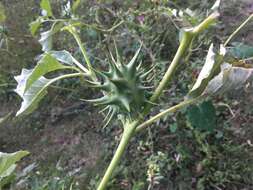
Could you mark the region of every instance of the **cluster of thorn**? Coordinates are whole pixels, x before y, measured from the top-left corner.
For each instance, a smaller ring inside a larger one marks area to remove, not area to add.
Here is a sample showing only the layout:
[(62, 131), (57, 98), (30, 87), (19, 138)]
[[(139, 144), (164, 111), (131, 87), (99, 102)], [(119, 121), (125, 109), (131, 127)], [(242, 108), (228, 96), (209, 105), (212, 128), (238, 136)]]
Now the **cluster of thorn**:
[(148, 92), (146, 91), (147, 87), (144, 86), (144, 80), (150, 71), (146, 72), (140, 70), (141, 64), (137, 64), (137, 58), (140, 52), (141, 47), (136, 52), (134, 56), (128, 64), (124, 64), (119, 60), (119, 56), (117, 51), (117, 60), (111, 55), (112, 62), (109, 65), (109, 70), (106, 72), (98, 72), (98, 76), (104, 81), (93, 86), (100, 89), (103, 91), (103, 96), (100, 98), (92, 100), (96, 105), (100, 105), (104, 106), (103, 111), (108, 111), (105, 119), (108, 123), (114, 116), (118, 115), (126, 117), (131, 117), (135, 114), (138, 114), (143, 108), (143, 107), (147, 101)]

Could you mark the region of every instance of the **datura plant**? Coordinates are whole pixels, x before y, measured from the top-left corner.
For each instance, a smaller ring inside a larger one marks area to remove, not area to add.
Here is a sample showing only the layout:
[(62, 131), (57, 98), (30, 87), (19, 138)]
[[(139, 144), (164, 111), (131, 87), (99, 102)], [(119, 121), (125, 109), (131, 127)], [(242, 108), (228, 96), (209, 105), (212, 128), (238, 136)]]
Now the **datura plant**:
[[(193, 87), (185, 98), (185, 100), (170, 108), (163, 108), (164, 111), (148, 118), (146, 117), (151, 114), (152, 108), (158, 106), (159, 98), (167, 88), (178, 65), (183, 64), (183, 59), (194, 41), (201, 33), (216, 24), (219, 16), (218, 12), (220, 1), (216, 2), (205, 19), (197, 25), (191, 28), (183, 28), (180, 32), (180, 44), (174, 58), (167, 69), (158, 85), (151, 90), (147, 86), (145, 79), (151, 72), (152, 76), (154, 73), (137, 59), (141, 49), (141, 43), (139, 48), (130, 60), (126, 61), (119, 54), (115, 45), (115, 52), (111, 53), (110, 61), (108, 61), (108, 70), (103, 70), (91, 63), (89, 55), (79, 35), (80, 27), (89, 27), (74, 17), (61, 19), (55, 19), (49, 0), (42, 0), (41, 3), (42, 14), (30, 26), (32, 34), (35, 35), (41, 30), (43, 25), (50, 26), (50, 30), (41, 32), (39, 41), (42, 46), (43, 53), (34, 69), (23, 69), (21, 75), (14, 77), (18, 83), (16, 91), (23, 100), (21, 107), (17, 113), (17, 116), (25, 115), (30, 113), (38, 107), (40, 101), (47, 93), (47, 88), (55, 82), (60, 80), (74, 77), (82, 80), (88, 87), (97, 89), (101, 91), (101, 97), (97, 99), (86, 100), (102, 107), (101, 111), (107, 110), (107, 123), (113, 118), (119, 119), (122, 123), (123, 127), (123, 131), (120, 142), (111, 162), (97, 188), (97, 190), (103, 190), (105, 189), (128, 144), (133, 136), (144, 129), (149, 125), (168, 114), (195, 103), (207, 97), (211, 97), (229, 90), (241, 87), (247, 82), (253, 79), (253, 69), (244, 65), (235, 65), (229, 62), (229, 55), (226, 47), (243, 26), (247, 24), (253, 16), (252, 14), (229, 38), (224, 44), (211, 44), (203, 67)], [(75, 40), (83, 57), (84, 62), (80, 62), (69, 52), (65, 50), (57, 51), (52, 51), (52, 43), (53, 35), (63, 31), (70, 33)], [(102, 32), (109, 32), (116, 29), (125, 21), (121, 21), (110, 29), (106, 30), (102, 28), (95, 27)], [(68, 10), (74, 15), (80, 1), (76, 1)], [(116, 56), (111, 55), (116, 53)]]

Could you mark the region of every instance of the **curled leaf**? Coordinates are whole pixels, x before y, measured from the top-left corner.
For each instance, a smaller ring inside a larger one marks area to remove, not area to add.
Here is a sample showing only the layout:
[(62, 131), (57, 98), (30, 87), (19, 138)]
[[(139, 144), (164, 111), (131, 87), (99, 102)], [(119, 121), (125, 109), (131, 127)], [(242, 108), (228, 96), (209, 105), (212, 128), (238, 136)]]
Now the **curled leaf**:
[(0, 152), (0, 188), (2, 188), (6, 183), (4, 182), (9, 181), (5, 179), (9, 178), (12, 175), (16, 167), (16, 162), (20, 161), (21, 159), (29, 154), (29, 152), (25, 151), (17, 151), (19, 152), (11, 153), (6, 153)]
[[(52, 83), (59, 79), (64, 78), (65, 75), (51, 79), (48, 79), (44, 77), (47, 73), (49, 73), (53, 71), (65, 69), (70, 69), (74, 68), (70, 66), (66, 66), (58, 62), (54, 57), (49, 54), (45, 53), (42, 57), (35, 68), (30, 70), (24, 69), (22, 70), (21, 75), (15, 77), (15, 79), (18, 83), (17, 87), (15, 90), (23, 100), (20, 110), (17, 113), (17, 115), (20, 115), (21, 113), (28, 114), (32, 112), (33, 110), (37, 108), (38, 104), (43, 97), (47, 94), (46, 88)], [(70, 75), (72, 74), (67, 74)]]
[(53, 41), (53, 35), (58, 32), (60, 31), (63, 26), (63, 23), (61, 22), (55, 22), (52, 26), (50, 30), (46, 31), (41, 33), (41, 39), (40, 37), (39, 42), (42, 46), (42, 50), (45, 52), (47, 52), (51, 50), (52, 49)]
[(221, 94), (228, 91), (241, 88), (244, 84), (245, 85), (247, 81), (252, 81), (253, 77), (253, 70), (252, 68), (234, 67), (228, 63), (224, 63), (221, 67), (221, 72), (209, 82), (203, 94), (208, 95), (214, 95)]
[(42, 18), (40, 17), (38, 18), (36, 18), (38, 19), (34, 21), (29, 24), (30, 28), (30, 31), (33, 36), (35, 35), (43, 22), (44, 22)]
[(214, 45), (212, 44), (211, 44), (207, 55), (205, 63), (193, 87), (190, 91), (188, 95), (189, 98), (194, 98), (202, 94), (202, 93), (205, 89), (208, 83), (217, 73), (217, 72), (219, 69), (224, 57), (226, 52), (225, 48), (221, 45), (220, 48), (219, 53), (216, 53), (214, 49)]
[(48, 87), (53, 83), (59, 80), (72, 77), (83, 76), (83, 74), (81, 73), (74, 73), (62, 75), (58, 77), (52, 79), (48, 79), (42, 76), (32, 83), (29, 88), (25, 89), (26, 84), (29, 78), (32, 74), (34, 70), (31, 70), (23, 69), (21, 75), (15, 77), (15, 78), (18, 83), (18, 85), (15, 91), (17, 93), (18, 93), (23, 100), (21, 106), (16, 115), (16, 116), (20, 116), (22, 114), (28, 114), (35, 110), (38, 106), (38, 105), (41, 100), (47, 93), (47, 87)]

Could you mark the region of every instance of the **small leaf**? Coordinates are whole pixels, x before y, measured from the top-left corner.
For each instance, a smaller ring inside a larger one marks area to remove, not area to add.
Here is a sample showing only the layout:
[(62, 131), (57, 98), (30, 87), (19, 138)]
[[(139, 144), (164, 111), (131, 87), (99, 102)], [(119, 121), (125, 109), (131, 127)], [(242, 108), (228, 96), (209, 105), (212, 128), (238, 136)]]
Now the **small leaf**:
[(175, 133), (177, 130), (177, 124), (175, 123), (171, 125), (170, 126), (169, 128), (171, 133)]
[(33, 36), (35, 35), (43, 22), (42, 18), (39, 17), (38, 19), (32, 22), (31, 22), (29, 26), (30, 26), (30, 31)]
[(0, 152), (0, 181), (4, 178), (9, 176), (10, 175), (11, 175), (14, 170), (16, 166), (16, 164), (14, 164), (23, 158), (23, 157), (28, 155), (30, 153), (26, 151), (18, 151), (18, 152), (7, 154), (9, 153), (4, 153)]
[(253, 46), (248, 45), (243, 43), (237, 42), (232, 43), (233, 47), (230, 48), (229, 51), (233, 56), (239, 59), (244, 59), (248, 58), (253, 57)]
[(205, 63), (193, 87), (190, 91), (188, 95), (189, 98), (194, 98), (202, 94), (202, 93), (205, 89), (208, 83), (214, 76), (217, 72), (220, 67), (220, 65), (222, 62), (226, 52), (224, 47), (222, 46), (220, 47), (220, 51), (219, 53), (215, 53), (213, 44), (211, 44), (211, 45), (208, 52)]
[(211, 101), (206, 101), (198, 105), (190, 106), (187, 110), (187, 118), (189, 122), (192, 126), (193, 127), (200, 130), (209, 131), (213, 131), (216, 126), (216, 113), (215, 108), (212, 103)]
[(39, 42), (42, 46), (42, 50), (45, 52), (50, 51), (52, 48), (53, 42), (53, 38), (52, 36), (56, 33), (60, 31), (63, 25), (63, 23), (61, 22), (55, 22), (52, 26), (50, 30), (46, 31), (41, 33), (41, 39), (40, 37)]
[(245, 85), (247, 81), (252, 81), (253, 77), (253, 70), (252, 68), (234, 67), (228, 63), (225, 63), (221, 65), (221, 70), (220, 74), (215, 77), (210, 81), (205, 90), (202, 94), (210, 95), (214, 95), (221, 94), (227, 91), (241, 88), (244, 84)]
[(41, 0), (40, 6), (42, 10), (42, 15), (45, 16), (52, 17), (53, 15), (51, 7), (50, 2), (49, 0)]
[(72, 12), (74, 13), (80, 4), (81, 2), (81, 0), (75, 0), (72, 6)]
[(20, 115), (21, 113), (23, 114), (27, 114), (31, 113), (34, 109), (36, 109), (40, 100), (47, 94), (46, 90), (45, 90), (48, 85), (46, 85), (50, 83), (50, 80), (45, 78), (46, 77), (40, 77), (37, 81), (33, 82), (31, 86), (25, 91), (26, 84), (28, 79), (32, 73), (34, 71), (32, 70), (23, 69), (21, 75), (15, 77), (15, 79), (18, 83), (18, 85), (15, 91), (15, 92), (19, 94), (23, 100), (21, 107), (17, 113), (16, 116)]

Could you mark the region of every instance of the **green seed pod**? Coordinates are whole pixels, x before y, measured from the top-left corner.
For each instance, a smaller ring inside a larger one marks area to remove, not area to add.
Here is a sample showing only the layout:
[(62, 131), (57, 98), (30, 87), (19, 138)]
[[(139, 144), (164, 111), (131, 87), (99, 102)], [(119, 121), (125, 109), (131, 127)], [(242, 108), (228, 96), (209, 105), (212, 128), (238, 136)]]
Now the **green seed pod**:
[(139, 48), (132, 59), (128, 64), (123, 64), (119, 61), (119, 57), (117, 51), (117, 62), (111, 54), (112, 59), (112, 63), (109, 64), (109, 70), (106, 72), (98, 72), (98, 76), (104, 81), (99, 84), (95, 85), (95, 87), (101, 89), (103, 92), (103, 97), (96, 99), (90, 101), (94, 102), (97, 105), (101, 105), (106, 108), (103, 110), (108, 110), (108, 113), (106, 117), (107, 123), (111, 120), (114, 115), (119, 115), (125, 119), (130, 118), (142, 111), (144, 105), (147, 101), (147, 92), (143, 82), (144, 76), (143, 72), (141, 72), (138, 66), (136, 60), (138, 56), (141, 48)]

